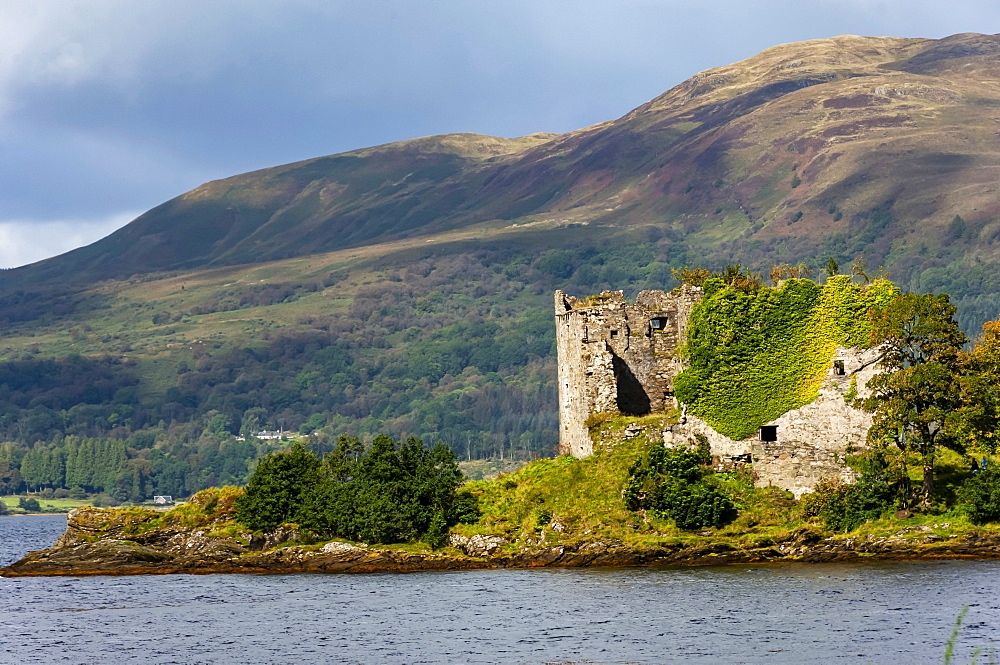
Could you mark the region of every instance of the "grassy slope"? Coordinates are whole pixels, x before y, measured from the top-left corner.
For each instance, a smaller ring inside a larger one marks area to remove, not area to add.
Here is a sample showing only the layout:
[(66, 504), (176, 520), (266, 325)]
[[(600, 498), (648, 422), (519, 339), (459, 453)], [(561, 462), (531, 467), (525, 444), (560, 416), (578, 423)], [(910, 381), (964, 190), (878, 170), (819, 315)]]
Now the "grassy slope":
[[(430, 137), (272, 168), (207, 184), (157, 208), (129, 227), (90, 247), (0, 276), (0, 289), (39, 289), (48, 280), (110, 275), (122, 269), (145, 273), (152, 269), (277, 259), (264, 263), (106, 282), (89, 288), (92, 304), (113, 310), (78, 310), (9, 327), (0, 343), (0, 357), (38, 344), (45, 355), (132, 350), (147, 355), (200, 340), (256, 339), (262, 327), (293, 327), (318, 311), (345, 309), (356, 287), (382, 278), (372, 261), (432, 248), (454, 252), (455, 243), (474, 241), (484, 246), (506, 239), (563, 246), (589, 234), (635, 228), (637, 233), (671, 238), (667, 251), (681, 262), (694, 256), (725, 258), (766, 270), (773, 262), (865, 256), (871, 265), (885, 264), (904, 289), (942, 289), (964, 298), (980, 320), (995, 317), (1000, 227), (993, 186), (1000, 158), (994, 139), (994, 109), (1000, 106), (1000, 81), (995, 66), (1000, 38), (961, 34), (944, 40), (842, 37), (774, 47), (742, 62), (702, 72), (620, 119), (566, 134), (504, 139), (474, 135)], [(150, 329), (144, 322), (156, 308), (177, 313), (235, 286), (314, 280), (345, 269), (351, 276), (336, 287), (291, 303), (194, 317)], [(221, 224), (241, 229), (249, 220), (224, 222), (194, 210), (202, 205), (264, 214), (267, 220), (215, 239), (201, 237)], [(363, 222), (389, 200), (442, 206), (414, 223), (409, 212), (385, 211)], [(323, 214), (288, 217), (304, 195), (328, 202)], [(464, 160), (464, 169), (445, 177), (428, 165), (450, 159)], [(449, 198), (456, 187), (476, 190), (460, 203)], [(962, 229), (948, 226), (956, 213), (966, 220)], [(320, 228), (337, 242), (315, 239)], [(873, 209), (887, 212), (873, 221)]]
[[(610, 447), (599, 444), (594, 455), (583, 459), (563, 457), (532, 462), (517, 471), (489, 481), (472, 481), (467, 487), (479, 495), (483, 517), (476, 525), (460, 525), (454, 530), (466, 536), (478, 533), (504, 535), (517, 547), (547, 544), (553, 545), (612, 539), (637, 549), (660, 547), (706, 547), (722, 543), (739, 550), (771, 547), (775, 545), (823, 537), (914, 540), (931, 536), (946, 538), (977, 532), (999, 532), (1000, 525), (973, 526), (959, 510), (944, 510), (902, 518), (890, 516), (864, 524), (851, 534), (828, 533), (815, 518), (805, 518), (793, 496), (776, 488), (754, 488), (748, 474), (734, 473), (716, 475), (723, 487), (734, 495), (740, 514), (734, 522), (719, 529), (709, 528), (695, 532), (679, 530), (668, 520), (626, 510), (621, 497), (629, 466), (654, 442), (642, 435)], [(939, 498), (954, 501), (954, 489), (966, 476), (965, 461), (957, 455), (944, 453), (939, 463)], [(635, 422), (649, 424), (651, 419), (621, 417), (605, 422), (594, 432), (598, 440), (617, 441), (626, 425)], [(551, 527), (556, 521), (565, 528), (561, 533)], [(914, 480), (919, 477), (919, 467), (913, 466)]]
[[(524, 229), (511, 225), (496, 227), (480, 227), (436, 235), (430, 238), (410, 239), (277, 261), (234, 266), (135, 279), (106, 281), (87, 290), (83, 297), (100, 298), (100, 307), (77, 309), (69, 326), (61, 317), (15, 323), (0, 332), (0, 360), (10, 360), (29, 347), (48, 358), (71, 354), (124, 353), (148, 359), (176, 350), (195, 342), (234, 345), (259, 343), (262, 330), (293, 332), (310, 328), (309, 318), (346, 311), (361, 287), (386, 281), (386, 271), (437, 254), (457, 254), (468, 250), (462, 242), (474, 241), (473, 246), (487, 246), (508, 240), (515, 246), (560, 242), (558, 225), (547, 224)], [(311, 293), (301, 293), (294, 301), (183, 317), (178, 321), (153, 325), (152, 316), (159, 311), (178, 316), (226, 292), (261, 285), (321, 281), (332, 274), (339, 278), (334, 285)]]

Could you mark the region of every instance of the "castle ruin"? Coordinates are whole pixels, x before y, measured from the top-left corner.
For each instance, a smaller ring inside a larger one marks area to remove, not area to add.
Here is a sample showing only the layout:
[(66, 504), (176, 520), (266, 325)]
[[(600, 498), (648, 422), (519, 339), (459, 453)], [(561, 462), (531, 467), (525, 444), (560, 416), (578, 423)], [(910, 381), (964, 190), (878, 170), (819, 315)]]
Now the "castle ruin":
[[(634, 303), (627, 302), (622, 291), (607, 291), (583, 300), (555, 291), (555, 309), (559, 391), (560, 453), (583, 457), (594, 453), (588, 420), (598, 413), (619, 413), (629, 416), (661, 414), (680, 407), (673, 395), (673, 380), (685, 367), (676, 350), (685, 338), (689, 314), (702, 297), (702, 289), (685, 284), (672, 292), (642, 291)], [(762, 426), (756, 436), (737, 441), (720, 434), (694, 415), (685, 414), (676, 425), (646, 435), (661, 439), (669, 446), (704, 437), (717, 464), (726, 469), (735, 461), (752, 461), (757, 486), (773, 485), (792, 492), (797, 496), (812, 491), (819, 479), (836, 475), (850, 482), (854, 475), (842, 462), (847, 451), (864, 447), (872, 416), (852, 407), (844, 397), (849, 391), (865, 397), (867, 381), (875, 374), (876, 350), (838, 348), (830, 363), (816, 399)]]
[(586, 422), (590, 416), (599, 413), (618, 413), (637, 416), (664, 412), (677, 406), (673, 397), (673, 379), (683, 368), (675, 351), (683, 339), (691, 309), (703, 297), (701, 288), (683, 285), (678, 292), (642, 291), (634, 304), (627, 302), (622, 291), (608, 291), (582, 301), (557, 290), (555, 298), (560, 417), (560, 453), (583, 457), (593, 453), (593, 445)]

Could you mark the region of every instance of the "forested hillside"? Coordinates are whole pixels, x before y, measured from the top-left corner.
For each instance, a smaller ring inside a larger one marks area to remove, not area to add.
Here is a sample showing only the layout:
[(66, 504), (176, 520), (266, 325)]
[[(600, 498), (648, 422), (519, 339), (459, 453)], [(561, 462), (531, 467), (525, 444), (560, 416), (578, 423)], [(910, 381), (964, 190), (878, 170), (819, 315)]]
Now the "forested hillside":
[[(88, 332), (82, 326), (50, 340), (0, 366), (3, 376), (0, 434), (9, 442), (0, 452), (0, 493), (26, 487), (73, 487), (131, 497), (159, 493), (182, 495), (210, 485), (243, 483), (255, 458), (280, 443), (235, 441), (265, 428), (309, 434), (316, 450), (345, 432), (369, 438), (382, 432), (448, 443), (462, 459), (507, 458), (529, 459), (552, 454), (558, 439), (551, 294), (557, 284), (573, 283), (579, 290), (595, 290), (611, 284), (635, 290), (663, 285), (670, 268), (658, 259), (657, 243), (624, 243), (613, 251), (579, 248), (575, 251), (512, 247), (451, 253), (385, 266), (378, 280), (353, 285), (347, 277), (324, 288), (288, 287), (296, 296), (285, 304), (313, 312), (290, 321), (266, 322), (257, 317), (274, 305), (244, 304), (209, 288), (208, 302), (183, 309), (159, 302), (142, 307), (144, 320), (107, 337), (99, 308)], [(94, 462), (105, 469), (84, 483), (72, 474), (70, 456), (88, 440), (114, 459)], [(212, 315), (246, 315), (256, 337), (213, 331)], [(310, 302), (337, 288), (354, 293), (345, 308), (330, 312)], [(45, 358), (46, 343), (79, 347), (84, 354)], [(88, 348), (121, 350), (117, 353), (87, 355)], [(202, 296), (193, 288), (184, 290), (197, 304)]]

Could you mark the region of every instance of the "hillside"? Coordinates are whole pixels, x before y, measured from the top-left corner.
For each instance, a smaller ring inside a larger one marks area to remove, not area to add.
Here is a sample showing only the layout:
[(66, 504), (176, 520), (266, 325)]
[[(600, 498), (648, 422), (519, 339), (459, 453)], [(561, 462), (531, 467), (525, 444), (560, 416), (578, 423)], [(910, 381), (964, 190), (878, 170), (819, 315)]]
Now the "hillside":
[[(844, 37), (774, 47), (746, 61), (702, 72), (621, 118), (563, 135), (538, 134), (514, 140), (463, 134), (430, 137), (315, 159), (208, 183), (146, 213), (125, 228), (92, 245), (5, 275), (4, 281), (22, 285), (60, 279), (69, 274), (97, 279), (142, 273), (279, 259), (438, 233), (488, 223), (623, 226), (639, 224), (679, 232), (685, 244), (719, 246), (739, 257), (745, 250), (763, 257), (809, 258), (821, 251), (847, 257), (864, 252), (871, 265), (885, 264), (929, 289), (941, 285), (942, 276), (925, 270), (946, 267), (955, 259), (993, 261), (1000, 236), (993, 185), (998, 158), (994, 132), (1000, 100), (1000, 37), (964, 33), (940, 40)], [(950, 225), (957, 214), (964, 223)]]
[[(10, 475), (29, 448), (53, 457), (67, 435), (126, 441), (130, 493), (151, 487), (177, 495), (217, 482), (240, 482), (258, 449), (233, 448), (226, 438), (253, 424), (327, 434), (385, 432), (447, 441), (465, 458), (549, 455), (554, 449), (556, 425), (550, 293), (557, 288), (576, 294), (673, 286), (669, 268), (695, 264), (715, 269), (735, 262), (766, 273), (774, 263), (805, 261), (817, 270), (832, 257), (844, 266), (863, 258), (872, 274), (881, 265), (904, 290), (951, 292), (970, 333), (1000, 312), (1000, 219), (995, 196), (1000, 112), (1000, 36), (965, 34), (939, 40), (847, 37), (778, 46), (742, 62), (702, 72), (620, 118), (563, 135), (537, 134), (511, 140), (462, 133), (418, 139), (290, 164), (213, 182), (164, 203), (100, 242), (45, 261), (0, 273), (0, 441), (0, 487), (22, 481)], [(115, 482), (94, 480), (94, 490), (112, 491)]]

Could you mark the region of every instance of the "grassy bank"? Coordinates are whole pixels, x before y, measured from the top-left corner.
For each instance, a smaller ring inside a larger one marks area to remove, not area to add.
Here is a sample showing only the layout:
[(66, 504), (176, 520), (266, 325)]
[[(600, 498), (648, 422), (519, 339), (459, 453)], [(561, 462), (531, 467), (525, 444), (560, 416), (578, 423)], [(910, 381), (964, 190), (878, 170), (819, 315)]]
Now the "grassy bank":
[[(491, 480), (473, 481), (466, 486), (479, 497), (482, 516), (477, 524), (456, 526), (454, 531), (464, 535), (500, 535), (510, 541), (509, 549), (542, 545), (570, 545), (589, 540), (615, 540), (638, 550), (665, 547), (710, 547), (724, 544), (727, 549), (750, 550), (792, 543), (814, 543), (825, 539), (924, 543), (960, 538), (973, 534), (1000, 533), (1000, 524), (973, 525), (959, 508), (954, 507), (954, 491), (967, 475), (963, 459), (953, 453), (939, 461), (940, 501), (923, 512), (887, 514), (844, 534), (827, 529), (819, 518), (807, 514), (791, 493), (772, 487), (754, 488), (751, 466), (735, 472), (711, 474), (710, 481), (732, 496), (739, 513), (735, 520), (721, 527), (684, 530), (650, 511), (628, 511), (621, 495), (631, 466), (652, 445), (662, 419), (613, 417), (595, 426), (596, 439), (615, 442), (612, 447), (598, 446), (594, 455), (580, 460), (569, 456), (532, 462), (516, 471)], [(648, 428), (627, 439), (623, 432), (628, 425)], [(915, 480), (919, 469), (913, 470)]]
[[(953, 543), (1000, 539), (1000, 524), (973, 525), (953, 501), (955, 487), (969, 474), (960, 457), (943, 460), (940, 466), (940, 502), (922, 512), (896, 513), (891, 510), (849, 532), (836, 533), (788, 492), (772, 487), (754, 488), (752, 466), (726, 473), (708, 473), (704, 480), (730, 497), (737, 510), (735, 518), (717, 527), (683, 529), (655, 510), (629, 510), (623, 497), (631, 467), (651, 449), (660, 445), (659, 436), (670, 417), (625, 418), (609, 417), (593, 424), (595, 440), (605, 442), (588, 458), (562, 457), (538, 460), (492, 479), (468, 481), (464, 488), (477, 497), (481, 517), (475, 523), (453, 526), (452, 533), (462, 536), (495, 536), (504, 539), (493, 555), (512, 555), (560, 546), (579, 552), (596, 543), (637, 552), (686, 553), (676, 560), (699, 560), (708, 555), (725, 554), (735, 560), (772, 560), (795, 558), (797, 551), (831, 545), (867, 556), (881, 552), (890, 559), (894, 550), (915, 557)], [(235, 522), (234, 499), (243, 492), (239, 487), (205, 490), (171, 511), (156, 513), (140, 507), (124, 510), (120, 515), (145, 515), (135, 526), (125, 526), (123, 535), (129, 538), (153, 528), (209, 528), (210, 535), (247, 539), (249, 530)], [(268, 538), (271, 548), (288, 544), (288, 538), (313, 550), (325, 542), (290, 524), (281, 539)], [(41, 501), (43, 509), (64, 511), (87, 504), (87, 500), (53, 499)], [(400, 551), (420, 552), (431, 549), (421, 542), (391, 546)], [(19, 497), (2, 497), (15, 512)], [(459, 554), (446, 546), (444, 553)]]
[[(33, 495), (23, 495), (10, 495), (0, 496), (0, 500), (7, 506), (7, 512), (12, 515), (38, 513), (66, 513), (75, 508), (92, 505), (92, 499), (79, 499), (61, 498), (43, 499)], [(39, 502), (40, 510), (29, 510), (19, 507), (20, 501), (28, 499), (34, 499)]]
[[(11, 515), (43, 513), (64, 514), (76, 508), (91, 506), (104, 502), (93, 496), (80, 499), (68, 498), (43, 498), (36, 494), (20, 494), (18, 495), (6, 495), (0, 496), (0, 500), (7, 506), (7, 514)], [(20, 507), (21, 500), (35, 499), (39, 505), (39, 510), (30, 510)], [(152, 501), (141, 505), (147, 507), (153, 507)]]

